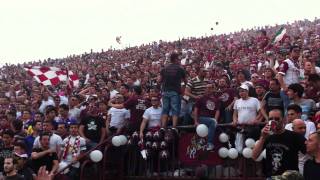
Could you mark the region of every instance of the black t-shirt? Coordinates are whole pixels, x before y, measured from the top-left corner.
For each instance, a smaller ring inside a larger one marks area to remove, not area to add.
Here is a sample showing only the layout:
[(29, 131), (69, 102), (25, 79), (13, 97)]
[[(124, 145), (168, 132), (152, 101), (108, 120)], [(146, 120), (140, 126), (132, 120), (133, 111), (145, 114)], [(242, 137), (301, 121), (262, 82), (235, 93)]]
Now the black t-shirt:
[(280, 175), (287, 170), (298, 170), (298, 152), (306, 153), (305, 138), (301, 135), (291, 131), (286, 130), (281, 134), (277, 134), (269, 136), (266, 140), (264, 144), (264, 148), (266, 148), (266, 173), (267, 177), (276, 175)]
[[(54, 160), (58, 160), (57, 154), (55, 152), (53, 153), (47, 154), (44, 156), (38, 159), (32, 159), (31, 164), (32, 162), (32, 168), (34, 172), (38, 172), (39, 168), (42, 166), (46, 166), (46, 170), (50, 172), (51, 171), (53, 166), (53, 162)], [(36, 148), (32, 150), (34, 151), (32, 152), (40, 152), (44, 151), (44, 150), (40, 148)]]
[(320, 177), (320, 163), (315, 162), (315, 160), (307, 160), (304, 165), (304, 169), (303, 173), (304, 171), (303, 177), (304, 175), (305, 180), (310, 180), (319, 179)]
[(163, 80), (162, 87), (163, 91), (174, 91), (180, 94), (181, 88), (181, 81), (186, 78), (186, 73), (184, 69), (178, 65), (176, 64), (169, 64), (169, 65), (162, 69), (161, 72), (162, 82)]
[(102, 128), (106, 128), (106, 125), (104, 119), (98, 116), (96, 117), (91, 116), (87, 116), (81, 120), (80, 125), (83, 125), (84, 127), (84, 135), (89, 139), (94, 142), (98, 143), (100, 141), (101, 135), (101, 130)]
[(7, 176), (3, 179), (6, 180), (24, 180), (23, 176), (19, 175), (21, 174), (17, 174), (13, 176)]
[(266, 111), (268, 114), (271, 110), (275, 109), (279, 109), (283, 111), (281, 112), (284, 112), (284, 102), (282, 98), (281, 97), (280, 93), (278, 94), (273, 93), (269, 91), (269, 93), (268, 91), (263, 99), (265, 102)]
[(23, 175), (24, 180), (33, 180), (33, 175), (36, 175), (32, 169), (28, 167), (24, 167), (23, 169), (19, 170), (18, 171), (18, 175), (19, 173), (22, 177)]

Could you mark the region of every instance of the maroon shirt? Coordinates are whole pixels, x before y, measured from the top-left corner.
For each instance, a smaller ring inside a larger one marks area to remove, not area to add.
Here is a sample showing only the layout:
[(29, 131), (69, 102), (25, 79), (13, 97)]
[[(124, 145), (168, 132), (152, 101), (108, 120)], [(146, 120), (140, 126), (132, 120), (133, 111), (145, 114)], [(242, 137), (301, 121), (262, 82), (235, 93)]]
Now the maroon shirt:
[(235, 90), (231, 88), (227, 88), (223, 90), (222, 91), (217, 93), (216, 97), (221, 101), (221, 106), (225, 108), (232, 103), (237, 94)]
[(214, 118), (215, 116), (216, 111), (220, 109), (221, 103), (222, 102), (213, 95), (204, 95), (204, 96), (200, 98), (200, 99), (196, 101), (195, 107), (197, 107), (199, 111), (198, 110), (198, 114), (199, 118), (201, 116)]
[(142, 96), (138, 96), (134, 95), (130, 97), (129, 98), (124, 104), (124, 107), (129, 110), (130, 110), (130, 123), (140, 123), (142, 119), (143, 114), (146, 109), (151, 106), (151, 105), (150, 101), (149, 101)]

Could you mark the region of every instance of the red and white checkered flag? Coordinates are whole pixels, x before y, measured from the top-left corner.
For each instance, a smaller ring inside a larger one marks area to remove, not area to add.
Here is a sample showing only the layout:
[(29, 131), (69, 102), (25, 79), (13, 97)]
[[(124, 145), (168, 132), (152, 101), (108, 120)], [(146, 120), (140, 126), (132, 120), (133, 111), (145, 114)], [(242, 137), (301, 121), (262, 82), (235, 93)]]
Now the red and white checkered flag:
[(56, 67), (34, 66), (30, 66), (24, 68), (27, 72), (30, 75), (39, 83), (44, 84), (42, 85), (48, 86), (50, 85), (55, 86), (59, 84), (59, 82), (63, 81), (67, 82), (68, 79), (70, 81), (67, 83), (73, 87), (78, 87), (79, 85), (79, 80), (78, 76), (71, 71), (69, 70), (66, 71)]

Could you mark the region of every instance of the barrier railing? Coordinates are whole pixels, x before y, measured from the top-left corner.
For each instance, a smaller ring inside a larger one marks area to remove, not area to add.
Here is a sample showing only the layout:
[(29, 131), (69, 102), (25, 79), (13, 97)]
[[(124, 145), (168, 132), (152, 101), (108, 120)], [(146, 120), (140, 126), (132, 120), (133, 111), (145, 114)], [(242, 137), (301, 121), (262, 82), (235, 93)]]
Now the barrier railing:
[[(240, 180), (251, 179), (261, 180), (266, 178), (263, 177), (263, 161), (257, 162), (249, 158), (244, 158), (242, 154), (233, 159), (227, 156), (226, 158), (219, 157), (219, 151), (221, 147), (234, 148), (233, 140), (237, 132), (242, 132), (243, 126), (237, 126), (235, 127), (230, 124), (219, 124), (216, 129), (215, 144), (215, 149), (212, 151), (206, 151), (205, 146), (207, 140), (196, 135), (194, 126), (181, 126), (177, 127), (179, 133), (171, 129), (157, 131), (145, 136), (143, 142), (139, 140), (139, 136), (136, 134), (128, 136), (128, 144), (116, 147), (111, 144), (112, 137), (110, 137), (83, 155), (79, 160), (83, 160), (81, 167), (81, 172), (80, 179), (100, 179), (102, 180), (111, 179), (197, 179), (203, 177), (210, 179), (236, 179)], [(95, 177), (85, 177), (87, 167), (91, 167), (93, 163), (88, 159), (85, 158), (94, 150), (100, 148), (104, 155), (103, 160), (97, 164)], [(230, 141), (223, 143), (219, 142), (219, 135), (223, 132), (230, 136)], [(60, 171), (62, 172), (72, 165), (70, 165)]]

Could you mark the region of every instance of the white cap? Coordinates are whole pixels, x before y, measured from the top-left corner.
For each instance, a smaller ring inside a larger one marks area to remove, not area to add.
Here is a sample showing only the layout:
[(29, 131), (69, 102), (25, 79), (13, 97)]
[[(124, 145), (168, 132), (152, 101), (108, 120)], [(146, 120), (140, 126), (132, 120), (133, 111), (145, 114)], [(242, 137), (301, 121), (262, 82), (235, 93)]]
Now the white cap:
[(243, 84), (239, 87), (242, 89), (246, 89), (245, 90), (249, 91), (249, 87), (245, 84)]

